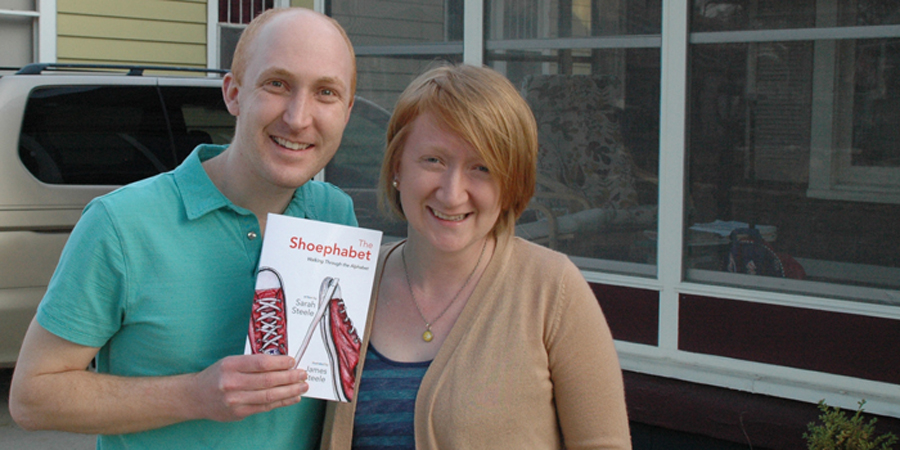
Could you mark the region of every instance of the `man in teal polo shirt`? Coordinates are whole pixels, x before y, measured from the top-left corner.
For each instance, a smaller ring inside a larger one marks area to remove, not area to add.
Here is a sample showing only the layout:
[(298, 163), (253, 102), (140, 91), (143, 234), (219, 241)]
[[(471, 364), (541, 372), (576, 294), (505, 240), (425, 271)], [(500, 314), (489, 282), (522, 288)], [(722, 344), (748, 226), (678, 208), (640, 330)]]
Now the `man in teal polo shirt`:
[[(254, 289), (254, 279), (267, 212), (356, 226), (351, 199), (335, 187), (310, 180), (336, 152), (352, 108), (356, 70), (352, 46), (343, 29), (331, 19), (309, 10), (292, 8), (268, 11), (250, 23), (236, 49), (232, 71), (223, 79), (223, 94), (229, 110), (237, 119), (234, 141), (228, 147), (200, 146), (176, 170), (123, 187), (90, 203), (71, 236), (22, 347), (11, 390), (10, 409), (16, 421), (26, 429), (48, 429), (99, 434), (99, 448), (313, 448), (321, 435), (322, 402), (299, 397), (307, 390), (305, 371), (294, 368), (291, 356), (242, 355)], [(97, 372), (85, 369), (96, 355)]]

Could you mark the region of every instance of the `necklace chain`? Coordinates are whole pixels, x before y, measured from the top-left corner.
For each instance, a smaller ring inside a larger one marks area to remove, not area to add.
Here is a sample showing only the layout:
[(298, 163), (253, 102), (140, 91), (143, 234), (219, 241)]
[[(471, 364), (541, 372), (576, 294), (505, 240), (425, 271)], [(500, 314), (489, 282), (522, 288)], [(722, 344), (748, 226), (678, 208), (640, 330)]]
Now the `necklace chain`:
[(411, 297), (416, 308), (425, 325), (425, 330), (421, 338), (426, 342), (430, 342), (433, 338), (433, 333), (431, 330), (431, 324), (438, 321), (449, 309), (469, 283), (477, 270), (484, 254), (487, 244), (487, 239), (485, 239), (481, 252), (475, 266), (466, 279), (464, 283), (444, 309), (430, 322), (426, 318), (413, 292), (411, 284), (405, 256), (406, 243), (400, 252), (407, 284)]

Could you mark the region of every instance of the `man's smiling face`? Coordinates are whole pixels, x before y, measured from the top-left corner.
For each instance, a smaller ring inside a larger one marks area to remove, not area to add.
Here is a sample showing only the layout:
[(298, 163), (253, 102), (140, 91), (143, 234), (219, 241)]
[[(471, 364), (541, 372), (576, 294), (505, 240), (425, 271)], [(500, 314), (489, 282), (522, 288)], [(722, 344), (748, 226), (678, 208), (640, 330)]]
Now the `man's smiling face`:
[(239, 84), (232, 74), (226, 76), (224, 89), (229, 111), (237, 117), (236, 133), (232, 144), (246, 166), (249, 181), (271, 185), (277, 188), (294, 189), (312, 178), (333, 157), (339, 146), (352, 107), (351, 81), (353, 65), (347, 43), (337, 29), (325, 20), (312, 14), (286, 13), (272, 19), (252, 42), (245, 72)]

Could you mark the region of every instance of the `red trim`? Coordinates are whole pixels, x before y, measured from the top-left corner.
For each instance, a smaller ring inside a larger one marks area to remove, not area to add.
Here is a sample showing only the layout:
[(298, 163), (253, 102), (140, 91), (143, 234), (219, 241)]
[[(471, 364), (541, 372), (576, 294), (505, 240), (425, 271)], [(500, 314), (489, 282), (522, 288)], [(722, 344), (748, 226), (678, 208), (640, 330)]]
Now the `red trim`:
[(900, 358), (891, 357), (900, 341), (900, 321), (889, 319), (793, 307), (687, 295), (681, 295), (679, 309), (679, 349), (687, 351), (842, 375), (900, 385)]
[(227, 11), (228, 5), (228, 0), (219, 0), (218, 17), (218, 22), (222, 23), (226, 23), (228, 20), (228, 15)]
[(251, 2), (246, 0), (240, 0), (240, 22), (244, 24), (249, 24), (253, 17), (251, 12), (252, 8), (251, 6)]
[(614, 338), (618, 340), (656, 346), (658, 341), (659, 305), (659, 295), (657, 291), (598, 284), (590, 284), (604, 312)]

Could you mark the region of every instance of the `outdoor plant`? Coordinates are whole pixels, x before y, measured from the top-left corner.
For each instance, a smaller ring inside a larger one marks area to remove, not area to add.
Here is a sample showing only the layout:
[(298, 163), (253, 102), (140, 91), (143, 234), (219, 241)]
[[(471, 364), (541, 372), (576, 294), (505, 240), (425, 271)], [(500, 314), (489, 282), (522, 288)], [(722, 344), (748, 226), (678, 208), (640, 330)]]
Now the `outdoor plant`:
[(859, 407), (854, 415), (848, 418), (844, 411), (837, 407), (829, 407), (823, 400), (818, 403), (818, 408), (822, 413), (819, 417), (820, 424), (813, 422), (808, 424), (809, 432), (803, 434), (809, 450), (891, 450), (898, 439), (892, 432), (875, 437), (875, 428), (876, 418), (872, 418), (869, 422), (865, 423), (862, 413), (865, 400), (859, 401)]

